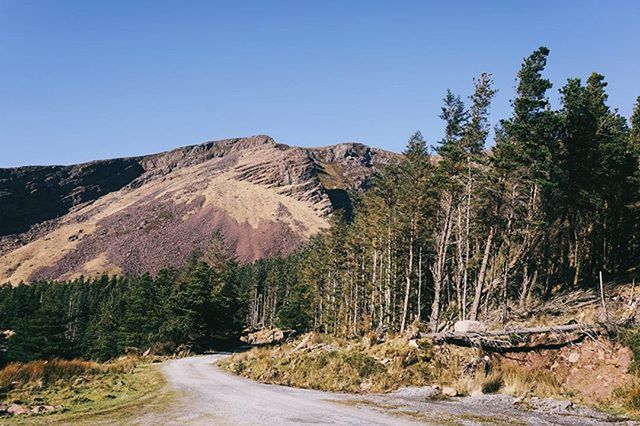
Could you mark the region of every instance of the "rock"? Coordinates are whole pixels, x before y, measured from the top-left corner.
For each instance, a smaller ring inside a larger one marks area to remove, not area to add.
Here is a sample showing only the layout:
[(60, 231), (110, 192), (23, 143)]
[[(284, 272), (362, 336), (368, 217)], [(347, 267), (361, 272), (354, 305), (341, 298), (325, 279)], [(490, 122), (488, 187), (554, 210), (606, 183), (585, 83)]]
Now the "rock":
[(285, 336), (283, 331), (279, 329), (277, 329), (273, 331), (270, 341), (273, 342), (278, 342), (284, 340)]
[(424, 387), (407, 387), (401, 388), (388, 394), (389, 397), (403, 401), (407, 400), (420, 402), (437, 398), (439, 396), (440, 392), (434, 389), (430, 386), (426, 386)]
[(36, 415), (50, 413), (55, 411), (56, 410), (54, 406), (46, 405), (40, 405), (33, 407), (30, 411), (30, 413)]
[(275, 328), (277, 329), (266, 329), (253, 332), (246, 335), (241, 340), (249, 344), (262, 344), (273, 343), (283, 341), (287, 337), (291, 335), (293, 331), (291, 330), (282, 330)]
[(419, 345), (417, 339), (410, 339), (408, 343), (409, 347), (415, 348), (419, 348)]
[(479, 321), (467, 320), (457, 321), (454, 325), (454, 331), (458, 333), (464, 333), (481, 332), (486, 331), (486, 326)]
[(580, 359), (580, 355), (576, 352), (572, 352), (569, 356), (568, 358), (568, 362), (572, 363), (576, 363)]
[(24, 415), (29, 414), (32, 412), (28, 408), (21, 405), (16, 404), (12, 404), (7, 408), (7, 412), (12, 415)]
[(472, 391), (471, 390), (470, 396), (473, 397), (479, 397), (484, 395), (481, 389), (476, 389)]
[(144, 356), (145, 357), (150, 355), (151, 353), (151, 348), (149, 348), (143, 352), (142, 356)]
[(555, 414), (569, 414), (573, 407), (573, 403), (568, 400), (559, 400), (551, 398), (545, 398), (543, 399), (535, 397), (531, 397), (529, 401), (529, 405), (539, 411)]
[(371, 381), (369, 379), (368, 381), (362, 382), (359, 387), (359, 388), (362, 392), (366, 392), (370, 390), (371, 389), (373, 385)]
[(314, 335), (313, 333), (310, 333), (302, 339), (302, 341), (294, 348), (292, 352), (295, 352), (309, 348), (311, 344), (312, 339)]
[[(83, 245), (70, 244), (72, 251), (60, 261), (24, 264), (11, 271), (4, 271), (0, 281), (18, 281), (27, 269), (34, 273), (32, 280), (53, 279), (68, 274), (91, 274), (114, 267), (121, 268), (123, 276), (142, 270), (155, 274), (160, 268), (181, 266), (184, 262), (184, 253), (191, 253), (210, 241), (212, 229), (224, 229), (225, 236), (234, 242), (234, 255), (244, 262), (295, 251), (307, 239), (307, 235), (324, 226), (326, 217), (350, 198), (338, 201), (329, 196), (328, 191), (363, 192), (368, 188), (371, 176), (396, 158), (397, 154), (354, 143), (347, 143), (321, 148), (289, 147), (264, 135), (245, 138), (214, 141), (147, 156), (98, 161), (77, 165), (3, 169), (0, 181), (2, 195), (1, 224), (0, 253), (6, 254), (18, 249), (22, 242), (51, 240), (55, 245), (68, 244), (67, 239), (83, 241)], [(243, 195), (249, 214), (248, 223), (260, 223), (260, 227), (248, 229), (233, 220), (235, 213), (229, 201), (238, 198), (238, 188), (247, 188), (249, 192)], [(275, 193), (304, 204), (304, 209), (289, 209), (276, 201)], [(196, 202), (207, 195), (211, 187), (222, 194), (206, 203)], [(100, 217), (100, 228), (91, 233), (87, 225)], [(327, 172), (331, 183), (327, 188), (323, 177)], [(275, 202), (254, 204), (265, 197)], [(302, 212), (317, 211), (317, 217)], [(152, 191), (162, 195), (155, 198)], [(64, 231), (52, 233), (56, 228)]]
[(453, 397), (457, 396), (458, 394), (456, 390), (454, 388), (450, 387), (443, 387), (442, 390), (442, 394), (446, 396)]

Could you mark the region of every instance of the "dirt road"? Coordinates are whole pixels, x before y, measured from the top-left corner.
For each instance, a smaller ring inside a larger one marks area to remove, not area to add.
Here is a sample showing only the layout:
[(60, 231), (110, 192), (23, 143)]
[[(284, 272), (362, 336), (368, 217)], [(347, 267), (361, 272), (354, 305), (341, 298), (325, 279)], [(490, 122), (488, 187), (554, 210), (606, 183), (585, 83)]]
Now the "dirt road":
[(312, 424), (361, 425), (456, 424), (466, 425), (487, 424), (584, 425), (612, 424), (633, 424), (627, 421), (612, 418), (592, 410), (553, 405), (531, 410), (517, 408), (512, 397), (497, 395), (459, 398), (443, 401), (426, 400), (425, 395), (428, 389), (407, 389), (391, 394), (362, 396), (306, 390), (258, 383), (223, 372), (215, 364), (222, 354), (186, 358), (167, 362), (162, 368), (177, 394), (177, 400), (162, 413), (148, 414), (138, 420), (140, 424), (149, 425), (267, 425)]

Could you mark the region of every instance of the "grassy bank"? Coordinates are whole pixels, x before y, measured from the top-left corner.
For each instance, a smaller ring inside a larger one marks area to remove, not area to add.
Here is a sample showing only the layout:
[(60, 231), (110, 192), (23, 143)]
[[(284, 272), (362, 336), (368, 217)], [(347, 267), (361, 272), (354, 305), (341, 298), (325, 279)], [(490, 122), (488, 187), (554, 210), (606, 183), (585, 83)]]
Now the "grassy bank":
[(36, 415), (16, 415), (3, 417), (2, 421), (8, 424), (22, 425), (41, 424), (126, 424), (132, 417), (143, 415), (145, 411), (162, 409), (171, 396), (165, 388), (165, 381), (157, 365), (147, 360), (132, 358), (123, 358), (106, 364), (75, 360), (36, 361), (28, 363), (11, 363), (0, 372), (1, 399), (4, 404), (16, 404), (27, 408), (48, 406), (56, 409), (51, 413)]
[(261, 382), (314, 389), (355, 393), (388, 392), (406, 386), (433, 386), (458, 395), (501, 393), (512, 395), (526, 400), (532, 397), (563, 399), (634, 416), (640, 404), (638, 381), (629, 369), (633, 362), (629, 357), (629, 348), (612, 341), (605, 340), (589, 341), (557, 350), (505, 355), (486, 353), (476, 348), (464, 348), (451, 345), (432, 345), (428, 341), (412, 340), (400, 337), (390, 338), (383, 342), (372, 344), (369, 339), (347, 340), (319, 334), (309, 334), (294, 341), (252, 349), (221, 361), (220, 365), (229, 371)]

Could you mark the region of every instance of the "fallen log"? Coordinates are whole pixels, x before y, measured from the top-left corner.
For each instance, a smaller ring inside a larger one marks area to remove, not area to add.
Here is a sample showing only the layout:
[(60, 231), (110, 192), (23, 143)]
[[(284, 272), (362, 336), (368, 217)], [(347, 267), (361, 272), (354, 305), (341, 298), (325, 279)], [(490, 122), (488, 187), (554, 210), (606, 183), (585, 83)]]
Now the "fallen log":
[(537, 334), (553, 332), (560, 333), (565, 332), (594, 330), (603, 328), (603, 325), (595, 324), (569, 324), (569, 325), (537, 327), (527, 328), (516, 328), (497, 330), (491, 330), (479, 332), (449, 332), (427, 333), (422, 335), (421, 337), (433, 338), (446, 337), (453, 336), (451, 337), (479, 336), (499, 336), (522, 335)]
[[(462, 346), (479, 347), (484, 349), (502, 352), (509, 352), (558, 348), (579, 341), (588, 335), (595, 335), (610, 329), (603, 324), (568, 324), (568, 325), (505, 329), (473, 332), (452, 332), (423, 333), (420, 337), (431, 339), (435, 343), (448, 343)], [(531, 336), (539, 334), (548, 334), (567, 335), (572, 334), (574, 338), (564, 341), (553, 341), (529, 345)]]

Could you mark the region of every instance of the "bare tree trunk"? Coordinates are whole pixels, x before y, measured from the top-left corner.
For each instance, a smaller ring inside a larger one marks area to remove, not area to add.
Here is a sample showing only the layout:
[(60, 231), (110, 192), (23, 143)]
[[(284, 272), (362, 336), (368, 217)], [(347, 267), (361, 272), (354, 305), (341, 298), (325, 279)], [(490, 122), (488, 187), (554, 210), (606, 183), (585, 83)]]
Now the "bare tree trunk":
[(418, 276), (418, 280), (417, 307), (417, 319), (419, 323), (421, 321), (422, 305), (422, 293), (421, 295), (422, 289), (422, 245), (419, 250)]
[(479, 307), (480, 307), (482, 293), (485, 277), (486, 272), (493, 239), (494, 235), (494, 226), (491, 226), (488, 233), (481, 265), (478, 277), (475, 288), (474, 298), (471, 311), (469, 317), (472, 320), (477, 320)]
[(470, 253), (470, 221), (471, 199), (471, 163), (468, 161), (468, 172), (467, 193), (465, 233), (465, 255), (464, 268), (463, 285), (462, 308), (462, 319), (467, 318), (466, 317), (468, 286), (468, 273)]
[(502, 319), (503, 325), (507, 323), (509, 317), (508, 308), (508, 265), (506, 259), (504, 263), (503, 280), (503, 291), (502, 298), (503, 306)]
[(451, 231), (452, 201), (451, 197), (448, 193), (445, 201), (445, 214), (443, 220), (442, 228), (440, 234), (436, 240), (438, 245), (436, 252), (436, 258), (434, 264), (431, 269), (434, 281), (434, 297), (432, 303), (431, 314), (429, 323), (429, 327), (432, 332), (436, 332), (437, 330), (440, 312), (440, 301), (446, 263), (446, 259)]
[(462, 211), (459, 206), (457, 209), (456, 232), (456, 264), (455, 287), (456, 308), (457, 310), (458, 318), (462, 318), (462, 282), (464, 270), (463, 243), (462, 217)]
[(405, 329), (407, 316), (408, 312), (410, 292), (411, 286), (411, 278), (413, 266), (413, 252), (414, 230), (414, 218), (412, 220), (409, 245), (408, 264), (406, 269), (405, 278), (406, 285), (405, 289), (405, 293), (403, 305), (403, 309), (401, 323), (400, 332), (403, 333)]

